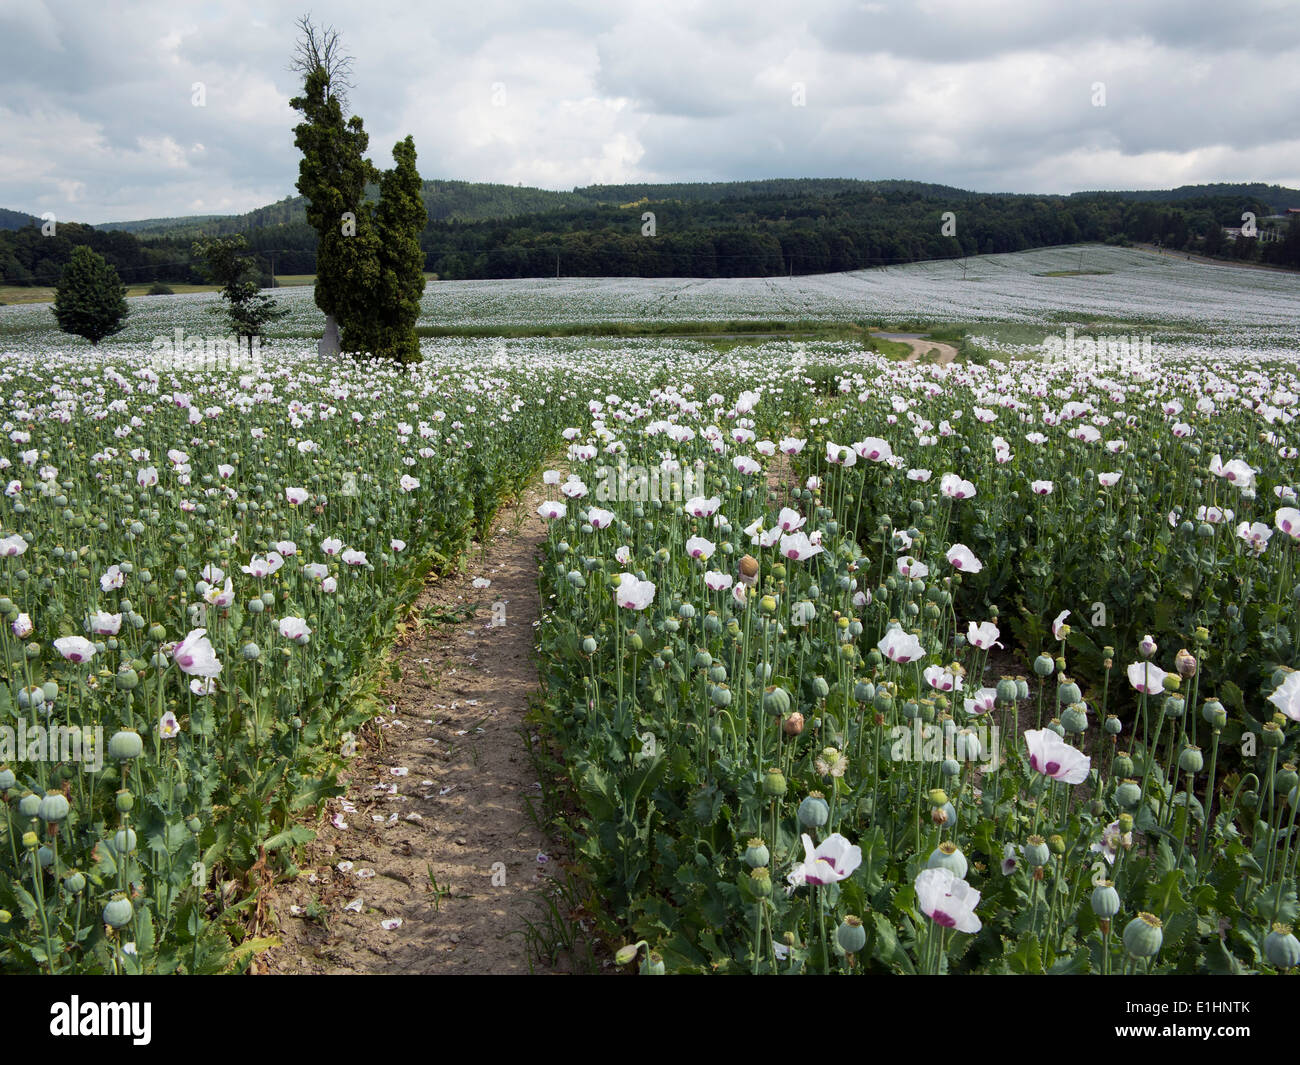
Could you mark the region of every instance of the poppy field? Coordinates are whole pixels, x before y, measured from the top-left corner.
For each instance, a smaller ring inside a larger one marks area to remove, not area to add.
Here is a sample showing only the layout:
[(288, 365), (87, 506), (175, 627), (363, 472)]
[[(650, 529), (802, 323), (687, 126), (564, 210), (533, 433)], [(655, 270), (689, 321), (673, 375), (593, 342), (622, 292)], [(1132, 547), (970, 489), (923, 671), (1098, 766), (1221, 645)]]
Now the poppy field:
[(376, 714), (386, 650), (427, 577), (455, 567), (504, 502), (543, 481), (537, 729), (563, 811), (554, 819), (604, 906), (598, 929), (615, 962), (646, 973), (972, 973), (1281, 972), (1297, 966), (1297, 724), (1300, 720), (1297, 431), (1300, 384), (1281, 324), (1158, 342), (1138, 359), (1102, 364), (981, 337), (989, 363), (894, 362), (849, 342), (766, 342), (719, 351), (697, 341), (424, 340), (425, 362), (411, 370), (320, 360), (295, 339), (270, 342), (251, 361), (163, 360), (138, 333), (75, 355), (55, 347), (14, 307), (0, 338), (0, 964), (7, 972), (204, 973), (237, 970), (267, 944), (248, 933), (262, 887), (296, 873), (295, 857), (329, 809), (363, 724)]
[[(1295, 417), (1300, 389), (1293, 363), (1181, 351), (1168, 360), (1106, 369), (1037, 361), (939, 367), (868, 361), (840, 371), (801, 421), (788, 397), (814, 388), (781, 366), (749, 367), (742, 390), (680, 379), (634, 397), (605, 395), (568, 429), (567, 469), (552, 469), (542, 645), (552, 722), (583, 820), (573, 839), (622, 922), (620, 960), (644, 972), (1110, 973), (1281, 972), (1296, 966), (1296, 724), (1300, 719)], [(698, 470), (693, 496), (667, 499), (647, 473), (600, 500), (612, 457), (639, 471)]]

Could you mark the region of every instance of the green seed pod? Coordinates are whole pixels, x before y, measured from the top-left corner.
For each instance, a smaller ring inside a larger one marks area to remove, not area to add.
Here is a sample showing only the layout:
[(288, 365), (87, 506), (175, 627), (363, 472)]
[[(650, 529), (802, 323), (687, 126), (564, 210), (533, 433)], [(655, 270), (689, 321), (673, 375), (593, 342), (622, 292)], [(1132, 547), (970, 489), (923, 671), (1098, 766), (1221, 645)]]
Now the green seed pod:
[(0, 792), (6, 792), (16, 785), (16, 776), (8, 766), (0, 766)]
[(1202, 751), (1198, 746), (1188, 745), (1183, 748), (1179, 756), (1178, 767), (1181, 772), (1192, 774), (1200, 773), (1204, 765)]
[(122, 928), (131, 923), (134, 913), (131, 901), (123, 894), (116, 894), (105, 906), (102, 912), (102, 918), (104, 923), (111, 928), (116, 929)]
[(1112, 714), (1108, 714), (1103, 725), (1104, 731), (1111, 736), (1118, 736), (1122, 731), (1122, 723), (1116, 715)]
[(968, 861), (955, 844), (949, 841), (943, 841), (931, 854), (927, 862), (927, 868), (945, 868), (951, 870), (956, 878), (965, 878), (968, 868)]
[(57, 824), (65, 820), (70, 811), (70, 805), (67, 798), (61, 792), (51, 792), (42, 799), (38, 811), (39, 818), (48, 824)]
[(1150, 958), (1157, 954), (1161, 948), (1163, 942), (1162, 921), (1153, 914), (1142, 912), (1125, 927), (1123, 934), (1123, 940), (1126, 951), (1135, 959)]
[(1103, 881), (1095, 887), (1091, 897), (1092, 910), (1096, 916), (1107, 919), (1114, 917), (1121, 910), (1121, 901), (1118, 893), (1112, 881)]
[(1062, 725), (1066, 732), (1078, 734), (1086, 732), (1088, 725), (1086, 709), (1083, 704), (1077, 702), (1068, 706), (1062, 711), (1061, 720)]
[(119, 670), (115, 677), (115, 685), (118, 690), (125, 691), (133, 691), (139, 686), (139, 675), (128, 665)]
[(1202, 715), (1205, 721), (1211, 725), (1215, 730), (1221, 730), (1227, 725), (1227, 713), (1222, 703), (1216, 699), (1207, 699), (1202, 706)]
[(116, 809), (123, 814), (129, 812), (133, 809), (134, 803), (134, 795), (128, 790), (124, 789), (117, 792), (115, 798)]
[(1024, 856), (1026, 864), (1031, 868), (1038, 868), (1046, 865), (1050, 858), (1050, 851), (1046, 841), (1041, 836), (1031, 835), (1027, 840), (1024, 847)]
[(143, 742), (138, 733), (133, 730), (122, 730), (117, 732), (110, 738), (108, 746), (108, 753), (111, 758), (123, 762), (139, 757), (143, 748)]
[(770, 798), (780, 798), (786, 794), (787, 782), (782, 772), (777, 768), (773, 767), (768, 769), (765, 773), (762, 780), (762, 792)]
[(1292, 932), (1291, 927), (1281, 924), (1275, 924), (1264, 940), (1264, 953), (1270, 964), (1279, 969), (1289, 969), (1300, 965), (1300, 942)]
[(1115, 799), (1123, 809), (1132, 811), (1138, 805), (1142, 797), (1141, 788), (1137, 781), (1130, 779), (1124, 779), (1115, 789)]
[(1068, 679), (1064, 679), (1058, 686), (1058, 693), (1059, 701), (1062, 706), (1069, 706), (1081, 702), (1082, 696), (1078, 685), (1074, 682)]
[(1009, 677), (1003, 677), (998, 682), (996, 686), (996, 697), (998, 701), (1005, 703), (1013, 703), (1016, 699), (1017, 691), (1014, 679)]
[(819, 828), (826, 824), (829, 819), (829, 806), (825, 799), (820, 792), (814, 791), (804, 798), (798, 807), (797, 816), (802, 827), (809, 828)]
[(1114, 760), (1113, 769), (1114, 775), (1123, 780), (1132, 776), (1135, 770), (1134, 764), (1130, 754), (1126, 752), (1119, 752)]
[(744, 856), (744, 861), (752, 869), (767, 866), (770, 860), (770, 853), (762, 838), (752, 838), (748, 841)]
[(665, 975), (665, 966), (661, 955), (655, 951), (650, 951), (642, 962), (639, 971), (641, 975)]
[(847, 915), (836, 931), (836, 941), (846, 954), (855, 955), (862, 951), (866, 942), (866, 932), (861, 920), (857, 916)]
[(770, 897), (772, 890), (772, 885), (770, 872), (765, 866), (751, 867), (749, 881), (750, 889), (756, 898), (763, 899)]
[(859, 681), (854, 683), (854, 688), (853, 692), (855, 701), (862, 704), (868, 703), (873, 701), (875, 694), (875, 685), (868, 681)]
[(764, 692), (762, 699), (763, 710), (772, 716), (779, 717), (789, 712), (791, 703), (789, 693), (780, 687), (769, 687)]
[(42, 797), (32, 793), (28, 793), (20, 798), (18, 805), (19, 814), (23, 817), (29, 819), (38, 818)]
[(86, 879), (83, 873), (75, 870), (64, 877), (63, 884), (66, 890), (71, 894), (79, 894), (85, 889), (86, 883)]
[(1263, 726), (1260, 736), (1260, 745), (1266, 749), (1274, 749), (1279, 748), (1285, 743), (1285, 735), (1281, 728), (1273, 721), (1268, 721)]
[(112, 845), (113, 852), (119, 856), (128, 854), (136, 849), (138, 840), (135, 831), (131, 829), (120, 829), (114, 835)]
[(636, 632), (632, 632), (628, 637), (627, 643), (629, 648), (634, 652), (638, 652), (642, 650), (644, 645), (643, 640), (640, 634)]
[(582, 649), (583, 653), (589, 656), (595, 654), (597, 647), (597, 643), (593, 636), (586, 636), (582, 642)]
[(723, 684), (712, 685), (710, 695), (714, 707), (723, 708), (730, 706), (732, 694), (727, 685)]

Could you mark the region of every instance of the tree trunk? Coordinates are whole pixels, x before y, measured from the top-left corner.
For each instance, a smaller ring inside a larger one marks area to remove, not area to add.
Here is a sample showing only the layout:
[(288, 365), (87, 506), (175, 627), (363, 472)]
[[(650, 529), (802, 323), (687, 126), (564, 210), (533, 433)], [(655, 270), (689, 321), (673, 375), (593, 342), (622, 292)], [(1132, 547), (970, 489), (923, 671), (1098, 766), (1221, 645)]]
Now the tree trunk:
[(327, 319), (324, 335), (318, 344), (318, 355), (322, 357), (332, 357), (338, 355), (341, 350), (340, 337), (337, 322), (334, 316), (330, 315)]

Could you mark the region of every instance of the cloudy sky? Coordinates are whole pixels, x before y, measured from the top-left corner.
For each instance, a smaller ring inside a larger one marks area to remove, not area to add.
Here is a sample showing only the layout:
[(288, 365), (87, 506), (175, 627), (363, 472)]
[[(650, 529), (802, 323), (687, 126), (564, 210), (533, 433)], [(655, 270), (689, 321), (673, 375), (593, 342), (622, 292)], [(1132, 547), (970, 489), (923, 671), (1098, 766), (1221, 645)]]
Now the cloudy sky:
[(90, 222), (247, 210), (293, 194), (298, 169), (289, 99), (299, 87), (288, 67), (300, 14), (337, 27), (355, 60), (351, 103), (371, 134), (371, 158), (386, 167), (392, 142), (413, 133), (423, 176), (566, 188), (629, 181), (701, 181), (786, 176), (909, 178), (986, 191), (1051, 192), (1250, 180), (1300, 186), (1300, 9), (1295, 0), (1067, 0), (579, 0), (367, 1), (0, 0), (0, 207)]

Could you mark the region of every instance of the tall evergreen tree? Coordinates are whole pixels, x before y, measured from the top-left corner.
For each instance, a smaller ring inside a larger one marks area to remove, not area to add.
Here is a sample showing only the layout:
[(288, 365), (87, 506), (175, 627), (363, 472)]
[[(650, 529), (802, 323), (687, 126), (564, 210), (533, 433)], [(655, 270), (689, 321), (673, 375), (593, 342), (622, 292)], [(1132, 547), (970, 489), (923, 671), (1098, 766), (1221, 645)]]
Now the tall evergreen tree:
[(62, 331), (89, 339), (95, 346), (104, 338), (118, 333), (124, 328), (128, 312), (124, 287), (115, 268), (107, 263), (105, 259), (86, 245), (74, 247), (67, 265), (63, 269), (57, 286), (52, 310)]
[[(395, 169), (382, 175), (365, 157), (369, 139), (359, 115), (344, 119), (342, 87), (349, 85), (350, 58), (343, 55), (336, 30), (320, 30), (306, 17), (298, 21), (303, 34), (292, 66), (305, 74), (304, 94), (290, 101), (305, 119), (295, 129), (295, 145), (303, 152), (297, 189), (307, 198), (306, 216), (318, 235), (315, 295), (317, 306), (338, 324), (342, 349), (410, 362), (420, 359), (414, 326), (424, 285), (424, 257), (419, 241), (427, 220), (413, 141), (409, 136), (394, 148)], [(366, 200), (366, 185), (379, 182), (381, 198), (377, 207)]]
[(337, 319), (346, 348), (358, 350), (347, 342), (349, 329), (355, 329), (367, 311), (363, 293), (375, 285), (378, 274), (378, 243), (365, 202), (365, 185), (377, 177), (373, 166), (363, 157), (369, 142), (360, 116), (344, 119), (338, 96), (331, 93), (329, 73), (320, 65), (307, 75), (303, 96), (292, 99), (291, 103), (305, 118), (295, 129), (295, 145), (303, 152), (297, 189), (306, 199), (307, 219), (318, 234), (315, 301), (324, 314)]
[(393, 148), (394, 168), (384, 173), (380, 184), (381, 198), (374, 212), (374, 231), (378, 240), (379, 273), (376, 285), (368, 300), (369, 313), (355, 338), (359, 350), (409, 363), (420, 360), (419, 342), (414, 328), (420, 312), (420, 299), (425, 287), (424, 267), (425, 257), (420, 245), (420, 235), (427, 221), (427, 213), (421, 194), (422, 184), (416, 165), (416, 153), (412, 137), (408, 136)]

